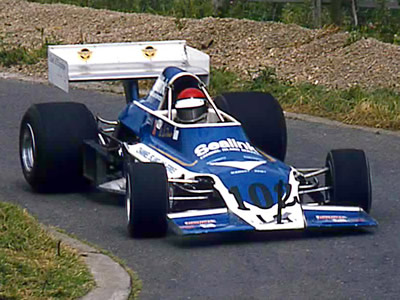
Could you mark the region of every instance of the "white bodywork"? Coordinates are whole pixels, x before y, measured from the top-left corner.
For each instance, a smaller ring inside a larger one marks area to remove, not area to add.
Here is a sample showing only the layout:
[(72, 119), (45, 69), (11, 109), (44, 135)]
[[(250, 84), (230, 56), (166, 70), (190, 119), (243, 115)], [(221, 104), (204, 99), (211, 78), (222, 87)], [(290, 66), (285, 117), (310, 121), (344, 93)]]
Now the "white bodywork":
[(191, 73), (201, 76), (206, 83), (208, 82), (209, 68), (209, 56), (201, 51), (186, 45), (186, 41), (180, 40), (176, 41), (166, 41), (122, 43), (91, 44), (71, 45), (49, 46), (48, 51), (48, 66), (49, 82), (67, 92), (69, 88), (69, 82), (85, 81), (108, 80), (137, 79), (157, 78), (166, 67), (173, 66), (182, 68)]

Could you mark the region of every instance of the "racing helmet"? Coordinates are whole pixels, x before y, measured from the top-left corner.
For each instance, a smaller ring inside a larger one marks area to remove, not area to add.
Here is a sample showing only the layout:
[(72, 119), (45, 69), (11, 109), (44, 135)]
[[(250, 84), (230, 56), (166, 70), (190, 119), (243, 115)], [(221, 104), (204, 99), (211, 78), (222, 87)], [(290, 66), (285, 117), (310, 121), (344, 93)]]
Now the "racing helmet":
[(205, 120), (208, 111), (206, 97), (200, 89), (196, 88), (186, 88), (179, 93), (176, 101), (175, 106), (177, 113), (177, 121), (183, 123), (194, 123)]

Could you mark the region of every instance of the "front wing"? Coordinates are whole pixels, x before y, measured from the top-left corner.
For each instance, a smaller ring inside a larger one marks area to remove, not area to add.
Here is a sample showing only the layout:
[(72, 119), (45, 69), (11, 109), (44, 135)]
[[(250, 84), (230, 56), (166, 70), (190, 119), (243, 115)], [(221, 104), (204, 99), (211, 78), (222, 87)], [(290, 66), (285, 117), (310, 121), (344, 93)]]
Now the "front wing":
[[(256, 230), (254, 227), (244, 221), (226, 208), (214, 209), (196, 210), (178, 213), (172, 213), (168, 214), (169, 222), (173, 231), (180, 235), (191, 235), (208, 233), (229, 232), (237, 231)], [(305, 227), (310, 229), (315, 228), (343, 228), (370, 227), (377, 226), (377, 222), (364, 211), (358, 207), (329, 206), (315, 205), (302, 205)], [(268, 231), (274, 230), (287, 229), (284, 227), (281, 228), (277, 222), (275, 228)]]

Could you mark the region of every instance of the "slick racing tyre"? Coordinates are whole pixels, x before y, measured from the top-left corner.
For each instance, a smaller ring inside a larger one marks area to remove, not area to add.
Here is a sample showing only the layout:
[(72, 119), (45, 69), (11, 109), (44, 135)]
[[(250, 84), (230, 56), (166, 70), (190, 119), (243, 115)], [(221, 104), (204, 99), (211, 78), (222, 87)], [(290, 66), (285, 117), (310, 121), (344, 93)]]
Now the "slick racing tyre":
[(156, 163), (137, 163), (131, 162), (126, 164), (126, 193), (125, 200), (126, 198), (127, 226), (130, 237), (161, 237), (166, 235), (167, 231), (167, 225), (168, 191), (168, 183), (167, 174), (164, 165)]
[(30, 107), (23, 117), (20, 128), (19, 145), (20, 160), (24, 176), (33, 189), (39, 192), (53, 192), (70, 191), (82, 187), (86, 182), (83, 177), (83, 146), (83, 141), (87, 139), (97, 139), (97, 127), (96, 122), (92, 114), (85, 105), (77, 103), (46, 103), (42, 104), (35, 104)]
[(364, 211), (369, 212), (371, 208), (371, 181), (368, 161), (364, 151), (353, 149), (342, 149), (338, 150), (331, 150), (328, 154), (326, 160), (326, 165), (329, 169), (325, 177), (326, 185), (333, 187), (327, 193), (327, 198), (330, 199), (329, 205), (358, 206), (364, 209)]
[(285, 119), (283, 114), (283, 110), (277, 100), (270, 94), (258, 92), (234, 92), (220, 95), (215, 100), (216, 105), (222, 110), (228, 113), (241, 122), (243, 128), (251, 143), (264, 152), (282, 161), (285, 159), (287, 144), (287, 135)]

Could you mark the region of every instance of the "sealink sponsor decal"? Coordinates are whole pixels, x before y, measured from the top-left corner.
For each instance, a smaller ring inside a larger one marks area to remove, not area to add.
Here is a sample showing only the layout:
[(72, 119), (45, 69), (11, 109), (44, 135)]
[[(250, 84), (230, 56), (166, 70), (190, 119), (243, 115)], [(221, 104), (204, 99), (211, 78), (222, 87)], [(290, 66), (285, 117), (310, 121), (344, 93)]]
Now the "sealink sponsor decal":
[(232, 151), (241, 152), (251, 153), (260, 155), (252, 145), (248, 142), (238, 141), (233, 138), (228, 138), (224, 140), (214, 141), (207, 144), (201, 144), (197, 146), (194, 150), (195, 154), (202, 159), (217, 153), (228, 151)]

